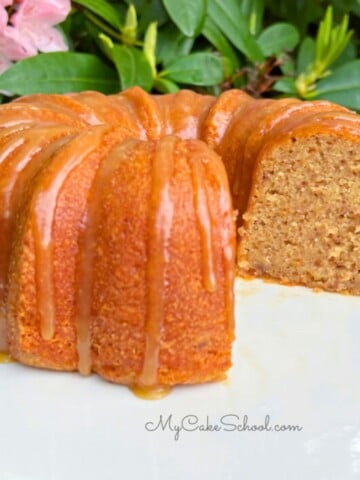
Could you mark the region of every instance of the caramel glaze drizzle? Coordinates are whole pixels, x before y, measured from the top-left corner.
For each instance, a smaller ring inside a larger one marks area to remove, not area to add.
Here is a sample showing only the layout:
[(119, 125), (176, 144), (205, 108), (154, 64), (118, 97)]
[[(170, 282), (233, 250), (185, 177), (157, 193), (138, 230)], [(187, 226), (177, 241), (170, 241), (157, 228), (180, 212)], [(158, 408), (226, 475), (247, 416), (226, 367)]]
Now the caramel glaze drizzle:
[(77, 338), (78, 370), (81, 375), (90, 375), (92, 367), (91, 356), (91, 336), (90, 327), (92, 288), (92, 275), (94, 232), (98, 219), (97, 210), (94, 209), (95, 203), (92, 198), (92, 203), (87, 205), (87, 210), (83, 218), (82, 225), (82, 229), (79, 239), (78, 262), (77, 266), (79, 285), (77, 292), (76, 305), (76, 324)]
[[(199, 232), (200, 232), (202, 248), (202, 274), (204, 288), (211, 293), (216, 290), (217, 284), (214, 261), (214, 242), (212, 229), (217, 225), (217, 220), (212, 217), (204, 183), (204, 170), (208, 164), (208, 160), (197, 155), (193, 155), (188, 160), (191, 164), (194, 193), (194, 204)], [(233, 287), (235, 275), (235, 221), (229, 208), (232, 202), (229, 194), (224, 187), (228, 182), (224, 169), (217, 173), (219, 188), (219, 197), (220, 217), (225, 222), (219, 229), (221, 240), (222, 259), (224, 272), (224, 280), (225, 306), (228, 329), (231, 340), (234, 335), (234, 296)]]
[[(32, 205), (32, 223), (35, 245), (36, 273), (37, 297), (38, 309), (41, 321), (41, 334), (44, 340), (52, 340), (55, 330), (55, 313), (53, 271), (53, 253), (52, 232), (58, 196), (61, 189), (69, 174), (89, 155), (100, 146), (104, 131), (103, 127), (96, 127), (79, 135), (76, 139), (78, 148), (71, 150), (72, 142), (68, 153), (63, 148), (55, 158), (61, 162), (61, 169), (56, 161), (51, 163), (44, 182), (34, 195)], [(54, 164), (55, 168), (50, 168)]]
[(224, 179), (222, 183), (220, 183), (220, 215), (224, 220), (224, 224), (219, 228), (221, 236), (222, 257), (223, 261), (224, 275), (225, 283), (224, 287), (225, 297), (225, 305), (228, 327), (230, 341), (234, 339), (235, 320), (234, 311), (234, 302), (235, 304), (234, 291), (235, 272), (236, 230), (235, 226), (236, 222), (236, 218), (235, 215), (229, 207), (233, 204), (228, 190), (223, 187), (227, 184), (227, 179), (224, 171)]
[[(7, 142), (4, 146), (0, 151), (0, 166), (2, 167), (8, 156), (13, 154), (20, 147), (24, 144), (24, 138), (18, 138), (14, 141)], [(4, 264), (5, 260), (4, 249), (1, 250), (0, 257), (0, 295), (1, 301), (3, 298), (3, 292), (5, 287), (5, 283)], [(3, 208), (1, 217), (0, 222), (6, 222), (9, 215), (8, 208), (6, 213)], [(3, 192), (7, 190), (7, 185), (2, 182), (0, 184), (0, 201), (4, 194)], [(7, 244), (6, 242), (1, 242), (3, 246)], [(4, 237), (5, 240), (5, 234)]]
[(11, 363), (14, 361), (10, 355), (8, 353), (0, 351), (0, 364)]
[(190, 155), (187, 159), (191, 169), (191, 175), (193, 186), (193, 190), (194, 206), (198, 228), (201, 240), (202, 272), (203, 286), (207, 291), (212, 292), (216, 290), (217, 285), (214, 261), (214, 250), (212, 230), (212, 224), (206, 191), (204, 184), (204, 170), (205, 160), (195, 153), (192, 155), (190, 150)]
[[(242, 109), (239, 112), (240, 117), (233, 117), (239, 119), (237, 123), (234, 123), (236, 129), (240, 125), (242, 130), (242, 135), (238, 141), (237, 148), (237, 160), (235, 164), (234, 175), (231, 188), (236, 209), (239, 201), (239, 197), (242, 195), (241, 182), (241, 171), (246, 140), (253, 130), (252, 125), (254, 125), (266, 115), (268, 109), (274, 104), (274, 100), (270, 99), (264, 99), (256, 100), (252, 99), (251, 101), (244, 105)], [(242, 125), (242, 120), (246, 118), (248, 122), (254, 122), (252, 123), (248, 123), (247, 127)], [(255, 117), (256, 121), (253, 121)]]
[(149, 212), (149, 227), (147, 267), (146, 275), (148, 292), (147, 299), (147, 317), (145, 327), (146, 341), (143, 368), (137, 380), (137, 387), (144, 389), (152, 389), (158, 387), (158, 371), (160, 347), (160, 341), (165, 312), (165, 281), (168, 243), (170, 239), (174, 209), (174, 205), (170, 195), (170, 183), (174, 167), (175, 150), (179, 139), (172, 136), (167, 136), (157, 143), (157, 149), (153, 159), (151, 174), (151, 192)]
[[(5, 288), (7, 267), (6, 266), (9, 254), (9, 242), (6, 238), (6, 224), (8, 220), (3, 209), (2, 214), (2, 218), (0, 218), (0, 237), (2, 248), (0, 252), (0, 350), (7, 351), (6, 319), (5, 296)], [(24, 144), (24, 139), (20, 138), (12, 138), (12, 134), (5, 137), (7, 141), (2, 146), (0, 150), (0, 167), (2, 168), (4, 163), (9, 155), (12, 155), (20, 147)], [(0, 183), (0, 197), (1, 195), (1, 191), (5, 189), (6, 185), (2, 180)], [(10, 142), (7, 137), (10, 136)], [(3, 134), (2, 130), (0, 134)]]
[[(15, 142), (22, 147), (15, 154), (8, 169), (11, 172), (6, 172), (6, 185), (0, 185), (0, 203), (2, 206), (2, 210), (0, 218), (0, 235), (6, 240), (3, 244), (10, 249), (12, 228), (14, 213), (28, 176), (45, 160), (53, 154), (58, 148), (64, 144), (64, 139), (62, 138), (55, 140), (51, 137), (41, 143), (40, 138), (44, 139), (44, 130), (38, 133), (33, 131), (31, 140), (19, 143)], [(6, 248), (0, 252), (0, 298), (2, 298), (3, 289), (5, 288), (7, 274), (8, 258)], [(57, 136), (69, 134), (69, 129), (65, 130), (57, 129)], [(28, 166), (35, 167), (28, 171)], [(0, 164), (2, 163), (0, 156)]]
[[(167, 246), (170, 238), (173, 213), (173, 208), (168, 191), (173, 169), (173, 159), (176, 155), (176, 137), (165, 137), (160, 143), (154, 159), (152, 173), (152, 192), (150, 204), (147, 277), (148, 281), (148, 309), (146, 327), (146, 345), (143, 369), (133, 390), (136, 395), (147, 398), (158, 398), (162, 396), (164, 391), (158, 384), (158, 372), (161, 334), (164, 320), (165, 293), (164, 289), (165, 281), (165, 270), (167, 258)], [(199, 157), (198, 152), (193, 152), (193, 143), (189, 142), (189, 154), (187, 161), (190, 168), (193, 190), (193, 200), (198, 230), (200, 235), (202, 262), (202, 282), (206, 291), (213, 292), (217, 289), (217, 284), (214, 261), (214, 242), (212, 230), (214, 226), (214, 222), (211, 216), (205, 184), (204, 171), (207, 164), (207, 159)], [(225, 294), (226, 316), (231, 339), (233, 335), (233, 315), (234, 243), (235, 238), (233, 220), (229, 213), (230, 197), (221, 185), (220, 206), (221, 213), (224, 217), (228, 216), (224, 231), (221, 235), (221, 246), (223, 253), (225, 284)]]
[(91, 352), (91, 331), (90, 326), (92, 302), (93, 276), (93, 265), (97, 234), (101, 213), (99, 206), (101, 203), (101, 195), (107, 182), (119, 164), (119, 158), (122, 158), (126, 151), (131, 151), (136, 141), (134, 140), (127, 140), (103, 158), (99, 165), (91, 187), (87, 205), (82, 224), (82, 231), (80, 235), (79, 242), (78, 265), (77, 264), (79, 285), (76, 302), (77, 334), (78, 368), (81, 375), (89, 375), (92, 369)]
[[(14, 222), (22, 193), (27, 182), (36, 171), (38, 167), (52, 155), (64, 142), (64, 136), (68, 137), (70, 130), (63, 128), (54, 128), (53, 132), (47, 131), (48, 137), (44, 136), (44, 130), (33, 131), (30, 138), (12, 138), (9, 144), (15, 147), (11, 156), (11, 161), (6, 161), (2, 175), (4, 181), (0, 183), (0, 203), (2, 206), (0, 218), (0, 236), (2, 248), (0, 252), (0, 301), (1, 307), (0, 330), (0, 349), (7, 349), (6, 328), (6, 320), (5, 294), (7, 287), (9, 262), (12, 243), (12, 237), (14, 229)], [(3, 167), (3, 157), (0, 152), (0, 166)]]

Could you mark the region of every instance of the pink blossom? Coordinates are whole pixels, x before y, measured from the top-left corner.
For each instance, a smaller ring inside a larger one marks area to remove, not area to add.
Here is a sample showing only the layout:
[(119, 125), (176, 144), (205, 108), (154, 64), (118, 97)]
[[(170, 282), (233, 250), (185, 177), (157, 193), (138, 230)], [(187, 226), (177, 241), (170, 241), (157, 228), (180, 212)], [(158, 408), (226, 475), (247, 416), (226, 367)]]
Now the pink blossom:
[[(36, 55), (39, 51), (44, 52), (65, 51), (67, 47), (61, 34), (54, 26), (64, 20), (71, 9), (70, 0), (20, 0), (16, 1), (4, 0), (0, 0), (0, 73), (10, 66), (12, 61), (16, 61), (31, 56)], [(15, 11), (9, 20), (4, 6), (15, 5)]]
[(5, 8), (9, 2), (6, 0), (0, 0), (0, 31), (2, 31), (4, 30), (6, 25), (7, 25), (8, 19), (7, 10), (6, 12)]
[(32, 22), (43, 25), (50, 26), (56, 25), (64, 20), (70, 11), (70, 0), (22, 0), (18, 11), (12, 15), (11, 22), (16, 27), (23, 25), (28, 25)]

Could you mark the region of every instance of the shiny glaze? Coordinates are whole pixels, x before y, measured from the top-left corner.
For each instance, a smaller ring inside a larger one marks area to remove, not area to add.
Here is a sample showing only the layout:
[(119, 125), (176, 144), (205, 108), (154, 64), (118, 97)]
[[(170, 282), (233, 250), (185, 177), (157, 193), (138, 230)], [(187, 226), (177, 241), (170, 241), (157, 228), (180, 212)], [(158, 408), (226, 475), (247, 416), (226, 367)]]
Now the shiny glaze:
[[(305, 118), (319, 112), (328, 112), (342, 110), (339, 106), (326, 101), (315, 101), (313, 102), (307, 102), (287, 103), (277, 108), (267, 114), (259, 123), (257, 127), (250, 135), (247, 140), (245, 148), (245, 157), (253, 155), (255, 158), (258, 152), (261, 147), (273, 134), (276, 128), (281, 128), (284, 123), (292, 122), (297, 118), (301, 118), (301, 122)], [(344, 112), (348, 111), (344, 107)]]
[(127, 126), (124, 123), (125, 118), (116, 108), (116, 103), (112, 101), (109, 97), (99, 92), (90, 91), (87, 91), (76, 94), (72, 94), (71, 98), (82, 104), (86, 105), (93, 113), (93, 115), (96, 119), (98, 124), (109, 125), (116, 125)]
[(130, 386), (130, 389), (134, 395), (142, 399), (147, 400), (158, 400), (163, 398), (169, 395), (172, 390), (170, 386), (159, 386), (143, 387), (138, 385)]
[(241, 90), (229, 90), (222, 94), (211, 107), (203, 123), (199, 137), (207, 143), (212, 148), (216, 151), (235, 113), (247, 103), (254, 99)]
[(196, 151), (192, 154), (191, 149), (188, 159), (191, 169), (191, 177), (193, 185), (194, 199), (194, 208), (196, 216), (198, 230), (200, 235), (201, 243), (202, 271), (203, 287), (210, 292), (215, 291), (217, 287), (217, 282), (214, 261), (214, 246), (212, 230), (214, 226), (210, 214), (208, 200), (205, 185), (204, 170), (207, 160), (196, 155)]
[(3, 247), (0, 251), (0, 307), (1, 311), (0, 320), (0, 349), (7, 350), (5, 326), (6, 310), (6, 294), (8, 282), (8, 273), (11, 251), (16, 223), (16, 219), (21, 203), (23, 193), (29, 182), (44, 164), (70, 135), (71, 129), (64, 127), (49, 127), (45, 130), (41, 128), (17, 132), (6, 138), (7, 142), (0, 149), (0, 243)]
[(12, 363), (14, 361), (8, 353), (0, 351), (0, 364)]
[(220, 183), (220, 208), (222, 213), (224, 224), (220, 231), (221, 237), (222, 255), (224, 275), (224, 286), (226, 315), (229, 337), (231, 341), (234, 339), (235, 325), (235, 299), (234, 292), (235, 270), (236, 232), (235, 226), (236, 219), (232, 211), (229, 211), (229, 205), (232, 201), (229, 191), (225, 186), (226, 184), (226, 174), (224, 176), (223, 182)]
[(96, 127), (97, 129), (87, 131), (79, 135), (76, 140), (79, 149), (75, 149), (71, 144), (68, 152), (66, 148), (59, 151), (43, 177), (41, 184), (33, 194), (31, 207), (32, 211), (32, 222), (35, 245), (37, 300), (39, 313), (41, 321), (41, 334), (44, 339), (49, 340), (54, 337), (55, 327), (55, 310), (53, 276), (53, 254), (52, 231), (58, 196), (64, 182), (73, 169), (77, 167), (85, 157), (89, 155), (100, 145), (104, 131), (102, 127)]
[(129, 99), (121, 95), (112, 95), (110, 97), (113, 103), (113, 108), (115, 108), (120, 112), (123, 117), (123, 120), (121, 124), (133, 130), (137, 134), (134, 134), (134, 138), (141, 140), (147, 140), (148, 134), (144, 125), (143, 124), (143, 119), (138, 119), (139, 113), (136, 109), (136, 105)]
[(81, 119), (84, 127), (87, 125), (98, 125), (103, 123), (102, 119), (97, 116), (97, 112), (84, 103), (75, 100), (75, 94), (62, 95), (50, 94), (52, 95), (40, 94), (34, 94), (15, 100), (15, 102), (20, 102), (23, 104), (27, 104), (48, 110), (58, 113), (67, 115), (72, 122)]
[[(222, 163), (215, 164), (215, 162), (205, 162), (204, 167), (212, 171), (212, 175), (216, 178), (218, 192), (217, 197), (218, 199), (219, 215), (221, 219), (221, 224), (218, 223), (218, 219), (213, 216), (210, 208), (209, 210), (214, 236), (219, 234), (220, 240), (221, 254), (223, 273), (223, 282), (217, 287), (223, 289), (227, 328), (230, 341), (234, 339), (235, 316), (234, 318), (235, 302), (234, 291), (235, 269), (236, 225), (236, 218), (235, 213), (228, 207), (232, 203), (226, 171)], [(215, 249), (213, 245), (214, 253)]]
[(0, 111), (0, 131), (4, 128), (23, 125), (28, 127), (47, 126), (56, 126), (63, 125), (84, 128), (86, 125), (81, 119), (74, 116), (70, 116), (66, 113), (49, 108), (39, 107), (23, 102), (22, 103), (20, 98), (17, 102), (12, 103), (1, 106)]
[(249, 118), (251, 119), (253, 115), (257, 116), (261, 110), (267, 106), (272, 104), (273, 100), (259, 100), (258, 106), (256, 101), (252, 100), (248, 102), (243, 102), (238, 106), (233, 115), (220, 142), (215, 150), (221, 157), (224, 163), (228, 175), (231, 192), (234, 193), (236, 185), (235, 179), (240, 167), (239, 164), (242, 160), (242, 150), (249, 131), (251, 131), (254, 127), (247, 124), (244, 120)]
[(123, 101), (124, 99), (130, 104), (135, 113), (136, 124), (140, 126), (144, 134), (138, 139), (151, 140), (155, 140), (161, 138), (162, 134), (162, 120), (160, 111), (154, 99), (154, 97), (148, 94), (138, 87), (133, 87), (121, 93), (121, 94), (117, 97)]
[(174, 210), (174, 206), (170, 194), (170, 183), (173, 172), (175, 151), (178, 139), (174, 137), (164, 137), (157, 145), (151, 168), (151, 193), (149, 209), (149, 233), (147, 247), (148, 252), (146, 278), (148, 291), (147, 296), (147, 316), (145, 324), (145, 334), (146, 338), (143, 368), (136, 382), (139, 387), (149, 388), (158, 386), (158, 374), (161, 333), (165, 314), (165, 285), (167, 250), (170, 239)]
[(153, 96), (161, 111), (162, 119), (162, 135), (175, 135), (182, 139), (195, 139), (200, 138), (203, 123), (207, 117), (210, 109), (215, 104), (215, 98), (208, 95), (200, 95), (188, 90), (183, 90), (173, 94), (161, 95)]
[(119, 159), (122, 152), (130, 151), (134, 144), (132, 140), (126, 140), (117, 148), (118, 155), (105, 155), (101, 160), (91, 186), (86, 209), (84, 213), (79, 241), (79, 251), (77, 265), (78, 275), (77, 273), (78, 289), (76, 295), (76, 324), (77, 336), (78, 370), (83, 375), (89, 375), (92, 369), (91, 350), (91, 317), (93, 282), (93, 266), (97, 235), (101, 212), (99, 206), (101, 203), (101, 195), (104, 187), (118, 166)]
[(10, 249), (12, 241), (12, 236), (14, 228), (14, 220), (16, 215), (23, 191), (28, 182), (37, 172), (42, 167), (44, 162), (64, 143), (63, 137), (69, 137), (71, 133), (71, 129), (67, 128), (58, 128), (54, 127), (52, 131), (51, 128), (43, 129), (32, 129), (31, 132), (22, 132), (11, 139), (4, 147), (5, 151), (5, 155), (0, 151), (0, 171), (1, 175), (0, 188), (0, 243), (5, 246), (0, 252), (0, 302), (2, 297), (2, 290), (5, 288)]
[(335, 109), (331, 111), (325, 111), (313, 113), (292, 119), (288, 122), (280, 123), (273, 131), (272, 141), (264, 143), (259, 150), (255, 166), (259, 162), (259, 158), (266, 152), (273, 148), (275, 145), (287, 140), (293, 136), (305, 136), (311, 134), (315, 135), (323, 133), (336, 133), (350, 139), (359, 140), (360, 117), (352, 114), (344, 109), (337, 110)]

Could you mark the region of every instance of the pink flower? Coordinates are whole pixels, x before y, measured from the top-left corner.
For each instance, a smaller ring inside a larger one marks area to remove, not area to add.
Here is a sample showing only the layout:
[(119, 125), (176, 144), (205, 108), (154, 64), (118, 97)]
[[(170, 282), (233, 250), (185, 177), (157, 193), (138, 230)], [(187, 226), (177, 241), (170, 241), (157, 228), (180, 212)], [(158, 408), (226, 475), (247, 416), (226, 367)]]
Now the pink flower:
[(7, 25), (8, 19), (8, 15), (6, 9), (5, 11), (5, 7), (9, 5), (12, 2), (7, 0), (0, 0), (0, 32), (4, 30), (6, 25)]
[[(60, 32), (53, 26), (64, 20), (67, 16), (71, 7), (70, 0), (19, 0), (16, 2), (8, 0), (0, 0), (0, 73), (10, 66), (12, 61), (16, 61), (31, 56), (35, 55), (39, 52), (46, 52), (63, 51), (68, 49)], [(8, 14), (4, 7), (15, 4), (15, 11), (11, 16), (9, 24)]]
[(43, 25), (52, 26), (61, 22), (67, 17), (71, 7), (70, 0), (22, 0), (18, 11), (12, 16), (11, 21), (14, 26), (28, 25), (33, 22)]

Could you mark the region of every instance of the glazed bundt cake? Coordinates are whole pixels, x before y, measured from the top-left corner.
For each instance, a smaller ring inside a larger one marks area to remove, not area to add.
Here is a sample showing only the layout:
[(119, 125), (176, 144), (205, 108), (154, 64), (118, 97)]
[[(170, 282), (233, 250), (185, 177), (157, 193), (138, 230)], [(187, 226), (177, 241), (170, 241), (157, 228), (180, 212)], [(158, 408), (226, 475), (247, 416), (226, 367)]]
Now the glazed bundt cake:
[(295, 99), (255, 100), (240, 90), (227, 91), (217, 98), (184, 90), (170, 95), (149, 95), (137, 87), (108, 97), (96, 92), (61, 95), (31, 95), (0, 107), (1, 222), (0, 279), (2, 314), (0, 322), (0, 347), (24, 364), (60, 370), (78, 370), (85, 375), (93, 371), (111, 381), (146, 390), (182, 383), (198, 383), (222, 378), (231, 364), (231, 347), (234, 336), (234, 322), (235, 220), (239, 226), (237, 271), (244, 276), (257, 276), (339, 292), (360, 294), (360, 121), (358, 115), (326, 101), (304, 102)]

